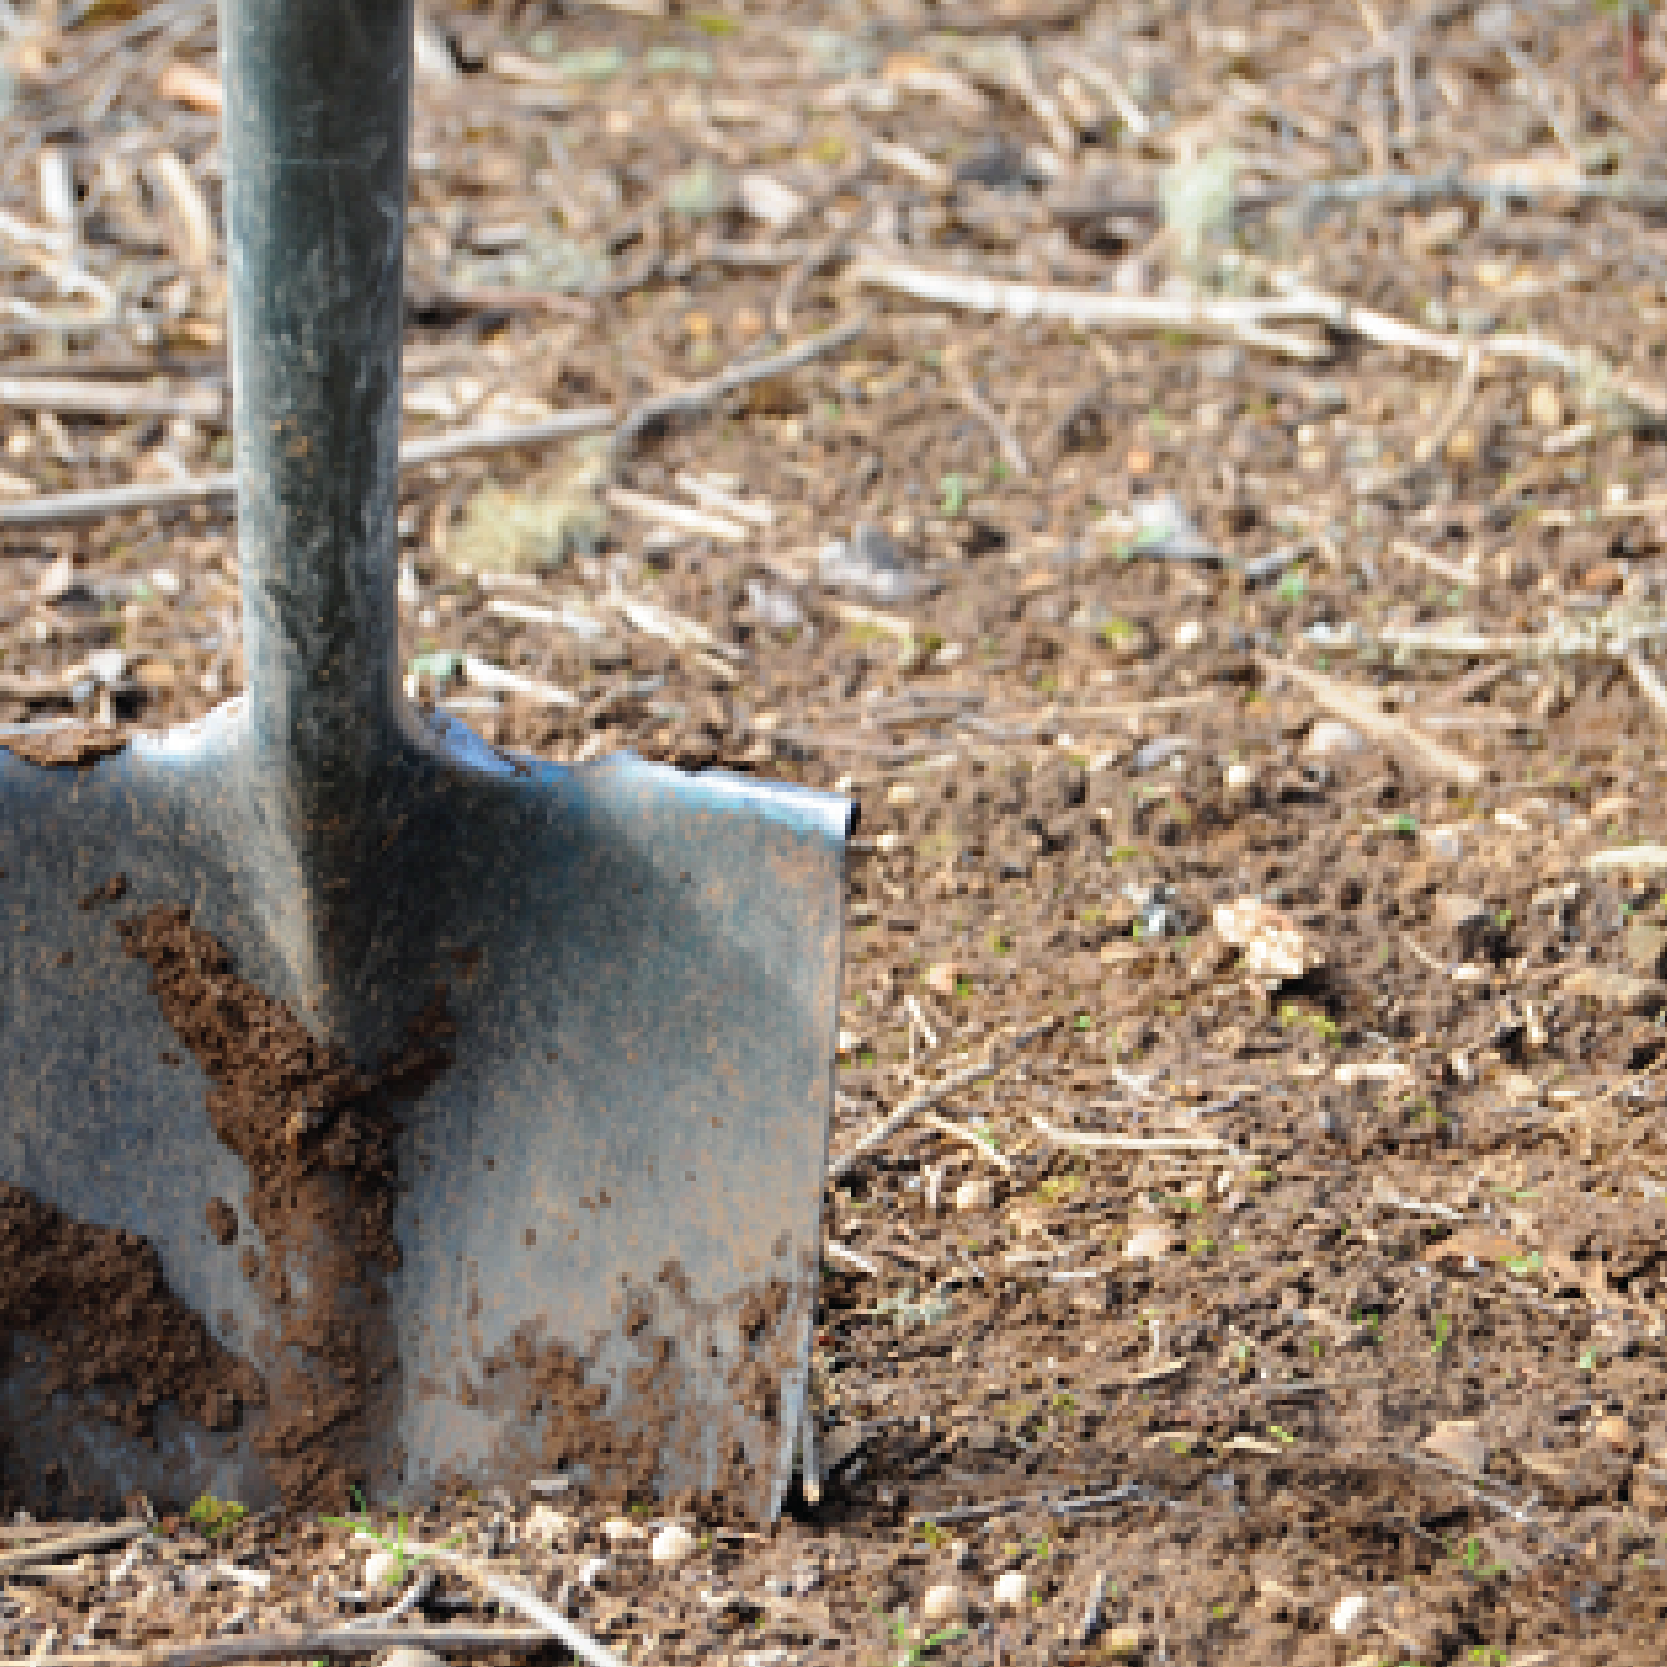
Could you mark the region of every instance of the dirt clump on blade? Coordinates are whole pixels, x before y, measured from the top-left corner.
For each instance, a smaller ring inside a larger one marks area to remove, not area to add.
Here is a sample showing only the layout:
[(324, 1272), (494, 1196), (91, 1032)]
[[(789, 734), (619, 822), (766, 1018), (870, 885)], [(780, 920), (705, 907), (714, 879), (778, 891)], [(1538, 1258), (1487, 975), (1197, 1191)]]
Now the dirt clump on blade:
[(234, 1428), (242, 1407), (260, 1403), (264, 1393), (258, 1374), (214, 1339), (202, 1317), (169, 1291), (156, 1248), (137, 1233), (78, 1221), (21, 1188), (0, 1185), (0, 1329), (10, 1341), (13, 1363), (38, 1369), (42, 1396), (72, 1393), (92, 1399), (106, 1418), (134, 1437), (150, 1436), (159, 1404), (171, 1400), (189, 1420), (215, 1431)]
[[(294, 1508), (340, 1507), (361, 1477), (378, 1396), (396, 1368), (384, 1279), (400, 1261), (394, 1232), (396, 1097), (430, 1079), (445, 1063), (443, 997), (437, 997), (412, 1025), (407, 1049), (377, 1073), (361, 1071), (341, 1047), (317, 1042), (287, 1007), (235, 973), (230, 955), (212, 936), (193, 927), (187, 909), (160, 906), (120, 926), (128, 953), (148, 964), (163, 1015), (213, 1084), (206, 1107), (215, 1135), (248, 1166), (247, 1211), (264, 1249), (244, 1248), (242, 1265), (277, 1317), (276, 1335), (254, 1338), (254, 1351), (266, 1366), (268, 1417), (255, 1442), (287, 1504)], [(223, 1232), (231, 1206), (218, 1199), (210, 1208)]]

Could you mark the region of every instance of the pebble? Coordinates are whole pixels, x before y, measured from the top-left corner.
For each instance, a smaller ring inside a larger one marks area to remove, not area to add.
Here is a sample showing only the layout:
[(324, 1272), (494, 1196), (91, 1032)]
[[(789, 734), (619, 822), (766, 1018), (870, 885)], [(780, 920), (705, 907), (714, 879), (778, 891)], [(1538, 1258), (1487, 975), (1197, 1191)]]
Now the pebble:
[(445, 1658), (429, 1650), (407, 1646), (402, 1646), (388, 1651), (376, 1659), (379, 1667), (449, 1667)]
[(1237, 797), (1247, 796), (1255, 790), (1258, 782), (1258, 772), (1255, 766), (1243, 761), (1235, 761), (1227, 766), (1223, 778), (1224, 789), (1229, 795)]
[(966, 1611), (967, 1603), (965, 1592), (957, 1583), (941, 1583), (928, 1588), (924, 1595), (922, 1606), (922, 1618), (929, 1627), (960, 1619)]
[(1123, 1254), (1126, 1259), (1159, 1261), (1168, 1255), (1173, 1235), (1167, 1226), (1153, 1224), (1138, 1228), (1130, 1234), (1124, 1245)]
[(919, 799), (918, 789), (914, 783), (907, 781), (899, 781), (892, 784), (887, 790), (886, 803), (893, 808), (906, 808), (915, 806)]
[(1172, 640), (1175, 648), (1182, 651), (1190, 650), (1200, 645), (1204, 641), (1205, 631), (1203, 623), (1195, 619), (1188, 619), (1178, 624), (1174, 631)]
[(853, 527), (849, 540), (832, 540), (818, 554), (818, 581), (823, 588), (882, 605), (892, 605), (912, 601), (939, 588), (936, 582), (906, 560), (887, 533), (872, 523), (860, 522)]
[(1365, 750), (1366, 742), (1359, 732), (1340, 720), (1322, 718), (1311, 725), (1302, 750), (1305, 757), (1316, 759), (1350, 756)]
[(994, 1206), (996, 1199), (996, 1188), (994, 1180), (987, 1177), (980, 1177), (961, 1183), (956, 1189), (954, 1195), (954, 1207), (959, 1212), (967, 1213), (988, 1210)]
[(1003, 1573), (995, 1582), (993, 1592), (994, 1604), (997, 1610), (1013, 1613), (1022, 1612), (1027, 1602), (1029, 1589), (1027, 1576), (1024, 1571), (1015, 1569)]
[(1561, 428), (1564, 418), (1563, 405), (1557, 388), (1549, 382), (1542, 381), (1534, 385), (1528, 396), (1528, 414), (1534, 426), (1552, 431)]
[(367, 1589), (373, 1590), (397, 1584), (400, 1578), (400, 1559), (388, 1550), (378, 1550), (366, 1556), (363, 1566), (363, 1583)]
[(1215, 930), (1224, 942), (1243, 951), (1243, 971), (1254, 978), (1297, 979), (1319, 967), (1324, 957), (1312, 947), (1297, 922), (1276, 907), (1252, 896), (1215, 907), (1212, 917)]
[(1488, 1468), (1489, 1447), (1479, 1434), (1474, 1420), (1439, 1421), (1420, 1445), (1424, 1451), (1469, 1474), (1481, 1474)]
[(1100, 1651), (1113, 1659), (1122, 1660), (1138, 1658), (1144, 1653), (1146, 1641), (1140, 1627), (1122, 1623), (1109, 1629), (1100, 1636)]
[(953, 961), (933, 963), (925, 973), (925, 983), (930, 992), (945, 999), (950, 999), (956, 996), (959, 983), (965, 972), (961, 964)]
[(645, 1537), (645, 1529), (637, 1523), (627, 1518), (614, 1517), (604, 1520), (601, 1529), (603, 1536), (610, 1545), (618, 1546), (630, 1544)]
[(698, 1538), (684, 1526), (674, 1523), (665, 1526), (654, 1535), (650, 1547), (652, 1561), (658, 1565), (674, 1567), (686, 1561), (698, 1548)]
[(1347, 1593), (1338, 1600), (1331, 1613), (1329, 1623), (1332, 1631), (1339, 1636), (1347, 1636), (1359, 1628), (1369, 1606), (1369, 1600), (1365, 1593)]
[(1480, 954), (1485, 947), (1493, 920), (1485, 904), (1478, 898), (1461, 894), (1443, 893), (1435, 899), (1433, 913), (1435, 927), (1455, 949), (1461, 960), (1469, 960)]
[(575, 1528), (574, 1518), (546, 1504), (540, 1503), (534, 1505), (526, 1515), (524, 1531), (529, 1538), (546, 1543), (565, 1537)]
[(1594, 1423), (1593, 1434), (1596, 1440), (1617, 1452), (1629, 1451), (1633, 1444), (1633, 1433), (1627, 1419), (1623, 1415), (1613, 1414), (1601, 1417)]
[(611, 1559), (605, 1556), (597, 1555), (589, 1558), (581, 1565), (577, 1576), (579, 1584), (587, 1588), (594, 1587), (611, 1567)]

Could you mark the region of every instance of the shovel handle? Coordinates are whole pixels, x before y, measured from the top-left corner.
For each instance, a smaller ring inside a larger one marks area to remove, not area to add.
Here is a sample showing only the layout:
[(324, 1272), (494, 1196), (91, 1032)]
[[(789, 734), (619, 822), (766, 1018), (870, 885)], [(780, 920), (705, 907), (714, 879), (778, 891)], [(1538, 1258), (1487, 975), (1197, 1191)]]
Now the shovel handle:
[(396, 596), (403, 252), (412, 70), (413, 0), (219, 0), (224, 91), (235, 457), (248, 702), (256, 752), (315, 808), (349, 808), (355, 789), (393, 746), (400, 713)]

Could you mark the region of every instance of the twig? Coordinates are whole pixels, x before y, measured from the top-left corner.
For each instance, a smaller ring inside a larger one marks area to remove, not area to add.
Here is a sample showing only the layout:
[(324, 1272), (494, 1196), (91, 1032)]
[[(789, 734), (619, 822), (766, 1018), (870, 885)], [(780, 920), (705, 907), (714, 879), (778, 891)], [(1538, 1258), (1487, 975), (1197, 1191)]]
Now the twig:
[(1435, 574), (1458, 587), (1468, 587), (1476, 582), (1476, 573), (1471, 569), (1449, 561), (1405, 539), (1394, 539), (1391, 545), (1393, 553)]
[(877, 1263), (839, 1241), (830, 1240), (825, 1243), (824, 1252), (828, 1260), (871, 1278), (880, 1278), (882, 1270)]
[(610, 507), (657, 524), (731, 543), (745, 542), (750, 535), (749, 530), (737, 522), (709, 512), (621, 487), (604, 488), (603, 499)]
[(1329, 347), (1315, 340), (1265, 328), (1256, 313), (1283, 305), (1189, 298), (1125, 296), (929, 270), (892, 261), (873, 250), (861, 252), (850, 273), (852, 280), (909, 295), (914, 299), (1019, 319), (1051, 318), (1086, 327), (1187, 331), (1217, 336), (1308, 362), (1329, 357)]
[[(520, 1628), (405, 1624), (360, 1630), (343, 1627), (324, 1629), (290, 1628), (138, 1650), (81, 1650), (34, 1657), (46, 1667), (229, 1667), (248, 1661), (302, 1661), (319, 1657), (370, 1656), (389, 1649), (426, 1647), (448, 1653), (490, 1654), (499, 1651), (526, 1653), (549, 1648), (550, 1634), (544, 1627)], [(607, 1656), (609, 1667), (615, 1667), (618, 1658)]]
[(598, 1642), (530, 1590), (497, 1574), (484, 1564), (440, 1547), (421, 1547), (418, 1554), (433, 1558), (456, 1570), (485, 1589), (503, 1607), (511, 1609), (561, 1641), (573, 1654), (593, 1667), (623, 1667), (622, 1658)]
[(834, 353), (856, 340), (868, 326), (866, 313), (776, 354), (740, 361), (715, 376), (682, 389), (644, 401), (632, 409), (614, 431), (609, 444), (610, 474), (615, 470), (646, 431), (674, 418), (697, 415), (740, 388), (790, 373), (820, 357)]
[(1012, 430), (976, 388), (970, 378), (957, 368), (951, 375), (951, 386), (958, 400), (994, 437), (1004, 458), (1018, 477), (1028, 477), (1031, 472), (1027, 458)]
[(988, 1140), (975, 1131), (940, 1114), (930, 1111), (923, 1114), (923, 1122), (937, 1131), (976, 1148), (983, 1157), (1008, 1174), (1012, 1174), (1015, 1170), (1011, 1160)]
[(1354, 490), (1358, 496), (1375, 496), (1390, 490), (1438, 461), (1441, 452), (1472, 405), (1479, 384), (1481, 357), (1479, 350), (1473, 347), (1465, 356), (1463, 372), (1458, 385), (1432, 431), (1420, 440), (1419, 453), (1411, 462), (1391, 468), (1368, 472), (1356, 480)]
[[(149, 509), (174, 509), (235, 495), (236, 475), (226, 472), (173, 482), (137, 484), (42, 495), (0, 505), (0, 527), (67, 524)], [(608, 427), (615, 415), (609, 407), (591, 407), (569, 410), (535, 422), (515, 425), (487, 424), (406, 442), (400, 450), (401, 469), (410, 469), (496, 451), (537, 445)]]
[(0, 378), (0, 405), (72, 414), (123, 417), (148, 416), (218, 419), (224, 414), (224, 397), (216, 387), (197, 386), (183, 389), (155, 388), (139, 384), (72, 379), (12, 376)]
[(1324, 674), (1259, 652), (1255, 659), (1265, 674), (1282, 674), (1305, 690), (1316, 703), (1388, 746), (1400, 746), (1414, 753), (1424, 765), (1466, 786), (1475, 786), (1484, 776), (1481, 765), (1425, 735), (1403, 719), (1386, 713), (1363, 694)]
[(843, 1178), (875, 1148), (883, 1144), (914, 1119), (959, 1091), (995, 1076), (1017, 1052), (1056, 1027), (1058, 1021), (1052, 1017), (1021, 1031), (1006, 1044), (993, 1047), (988, 1057), (951, 1073), (937, 1083), (908, 1098), (892, 1112), (879, 1120), (860, 1136), (851, 1148), (830, 1162), (828, 1176), (833, 1182)]
[(150, 1532), (150, 1524), (142, 1519), (125, 1519), (117, 1524), (89, 1526), (0, 1555), (0, 1574), (125, 1544)]
[(1090, 1150), (1200, 1152), (1231, 1152), (1235, 1150), (1230, 1143), (1214, 1135), (1144, 1137), (1094, 1133), (1067, 1129), (1051, 1123), (1039, 1114), (1032, 1112), (1030, 1118), (1032, 1125), (1048, 1138), (1061, 1145)]
[(1667, 721), (1667, 686), (1654, 668), (1644, 661), (1635, 649), (1630, 647), (1622, 653), (1622, 664), (1640, 693), (1654, 709), (1659, 717)]

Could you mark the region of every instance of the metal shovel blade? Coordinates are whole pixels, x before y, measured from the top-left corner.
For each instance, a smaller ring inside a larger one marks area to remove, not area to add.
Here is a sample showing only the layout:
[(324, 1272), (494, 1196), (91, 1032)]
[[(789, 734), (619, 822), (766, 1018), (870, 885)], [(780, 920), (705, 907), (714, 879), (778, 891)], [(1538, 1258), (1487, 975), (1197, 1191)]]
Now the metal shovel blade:
[(220, 19), (225, 70), (239, 514), (248, 693), (201, 723), (81, 764), (51, 768), (0, 753), (0, 1237), (0, 1485), (23, 1501), (64, 1509), (216, 1497), (342, 1508), (349, 1486), (412, 1499), (451, 1482), (512, 1485), (560, 1470), (608, 1495), (699, 1494), (765, 1520), (780, 1508), (805, 1391), (837, 1011), (846, 801), (785, 786), (616, 759), (573, 769), (514, 760), (399, 698), (395, 603), (400, 277), (411, 29), (410, 0), (225, 0)]

